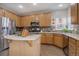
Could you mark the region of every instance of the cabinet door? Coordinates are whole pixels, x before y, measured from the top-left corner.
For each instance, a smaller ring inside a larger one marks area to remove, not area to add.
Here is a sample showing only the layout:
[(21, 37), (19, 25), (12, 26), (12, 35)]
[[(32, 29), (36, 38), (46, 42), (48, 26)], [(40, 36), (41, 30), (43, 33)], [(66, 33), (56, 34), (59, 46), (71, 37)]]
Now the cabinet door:
[(38, 14), (38, 17), (40, 26), (44, 26), (45, 22), (44, 19), (44, 15), (42, 14)]
[(63, 35), (59, 34), (54, 34), (54, 45), (55, 45), (61, 48), (65, 48), (63, 46)]
[(51, 14), (49, 13), (44, 13), (40, 14), (37, 16), (39, 20), (40, 24), (40, 26), (49, 26), (51, 23)]
[(76, 40), (72, 38), (69, 38), (69, 55), (71, 56), (75, 56), (76, 54)]
[(64, 46), (63, 44), (64, 47), (68, 47), (69, 43), (69, 37), (65, 35), (64, 36), (64, 40), (63, 38), (64, 42)]
[(79, 23), (79, 2), (78, 4), (78, 12), (77, 10), (78, 14), (77, 17), (78, 15), (78, 25)]
[(77, 6), (79, 5), (75, 4), (71, 6), (71, 23), (74, 24), (78, 24), (78, 22), (77, 19), (78, 21), (77, 16)]
[(21, 27), (21, 22), (20, 24), (21, 18), (22, 17), (17, 16), (16, 22), (16, 26), (19, 27)]
[(48, 45), (49, 44), (53, 44), (54, 40), (53, 39), (53, 34), (51, 33), (47, 33), (46, 36)]
[(47, 41), (46, 34), (44, 33), (42, 33), (41, 39), (41, 43), (45, 43), (46, 45)]
[(50, 26), (51, 22), (51, 13), (44, 13), (44, 23), (45, 21), (44, 26)]
[(13, 19), (11, 17), (12, 15), (9, 11), (5, 10), (5, 17), (7, 17), (11, 19)]
[(1, 7), (0, 10), (0, 17), (4, 16), (4, 12), (2, 11), (4, 11)]
[(26, 23), (26, 20), (25, 22), (26, 18), (27, 17), (21, 17), (21, 27), (25, 27)]
[(77, 49), (76, 55), (79, 56), (79, 40), (77, 40), (77, 47), (76, 45)]

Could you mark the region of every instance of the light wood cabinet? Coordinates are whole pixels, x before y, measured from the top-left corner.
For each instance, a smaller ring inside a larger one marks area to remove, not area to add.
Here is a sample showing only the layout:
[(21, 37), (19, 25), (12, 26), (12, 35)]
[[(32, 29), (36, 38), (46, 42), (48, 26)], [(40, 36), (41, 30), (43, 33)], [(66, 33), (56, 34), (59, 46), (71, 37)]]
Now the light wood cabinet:
[(45, 14), (41, 14), (37, 15), (38, 19), (40, 23), (40, 26), (50, 26), (51, 22), (51, 13), (43, 13)]
[(71, 23), (74, 24), (79, 24), (79, 19), (78, 14), (79, 16), (79, 9), (78, 11), (79, 7), (79, 4), (77, 3), (71, 6)]
[(25, 17), (21, 17), (21, 27), (31, 26), (30, 25), (30, 24), (32, 20), (32, 16), (23, 16)]
[(78, 25), (79, 23), (79, 2), (78, 5), (78, 10), (77, 8), (78, 12), (77, 10), (78, 16)]
[(47, 43), (49, 44), (53, 44), (54, 43), (53, 34), (52, 33), (48, 33), (47, 35), (46, 33)]
[(5, 13), (5, 17), (7, 17), (11, 19), (12, 21), (13, 16), (11, 15), (13, 14), (6, 10), (3, 12)]
[(55, 45), (61, 48), (64, 48), (64, 39), (62, 34), (54, 34), (54, 45)]
[(76, 40), (72, 38), (69, 38), (69, 55), (71, 56), (75, 56), (76, 54)]
[(41, 42), (41, 43), (52, 44), (53, 44), (54, 40), (53, 42), (53, 34), (51, 33), (42, 33)]
[(76, 44), (77, 42), (77, 46), (76, 46), (77, 48), (76, 51), (77, 49), (76, 53), (77, 51), (76, 55), (79, 56), (79, 40), (77, 40)]
[(4, 11), (1, 7), (0, 10), (0, 17), (4, 16)]
[(17, 16), (16, 22), (16, 26), (19, 27), (21, 27), (21, 17), (19, 16)]
[(5, 10), (4, 11), (4, 16), (10, 18), (10, 20), (14, 20), (16, 22), (16, 26), (18, 27), (22, 26), (20, 24), (20, 16), (18, 16), (15, 14), (9, 11)]
[(21, 17), (21, 27), (24, 27), (25, 25), (26, 20), (25, 22), (26, 18), (26, 17)]
[(47, 43), (47, 39), (45, 33), (42, 33), (41, 39), (41, 43), (45, 43), (46, 44)]
[(75, 39), (70, 37), (69, 40), (69, 56), (79, 56), (79, 40)]
[(51, 33), (42, 33), (41, 42), (42, 43), (48, 44), (52, 44), (57, 46), (61, 48), (63, 48), (67, 46), (68, 46), (68, 40), (69, 38), (61, 34)]
[(30, 26), (30, 23), (33, 21), (39, 21), (40, 26), (49, 26), (51, 23), (51, 14), (49, 13), (43, 13), (41, 14), (35, 14), (27, 16), (22, 17), (21, 20), (21, 26)]
[(62, 36), (64, 36), (63, 41), (63, 45), (64, 47), (68, 47), (69, 43), (69, 37), (65, 35)]

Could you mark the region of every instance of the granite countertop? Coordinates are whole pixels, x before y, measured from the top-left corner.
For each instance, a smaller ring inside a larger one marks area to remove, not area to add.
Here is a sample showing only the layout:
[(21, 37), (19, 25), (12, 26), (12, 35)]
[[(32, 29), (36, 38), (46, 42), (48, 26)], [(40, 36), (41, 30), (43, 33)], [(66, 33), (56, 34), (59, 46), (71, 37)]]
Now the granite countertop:
[(30, 35), (25, 37), (14, 35), (8, 35), (4, 36), (5, 39), (14, 40), (35, 40), (40, 38), (42, 36), (39, 34), (32, 34), (34, 35)]
[(14, 35), (8, 35), (4, 36), (4, 38), (14, 40), (35, 40), (39, 38), (40, 38), (41, 34), (44, 33), (49, 33), (62, 34), (68, 36), (77, 40), (79, 40), (79, 34), (68, 33), (62, 32), (31, 32), (31, 35), (25, 37)]
[[(40, 34), (43, 33), (51, 33), (62, 34), (68, 36), (77, 40), (79, 40), (79, 34), (70, 33), (60, 32), (38, 32)], [(34, 33), (38, 33), (36, 32), (34, 32)], [(33, 32), (32, 32), (32, 33), (33, 33)]]

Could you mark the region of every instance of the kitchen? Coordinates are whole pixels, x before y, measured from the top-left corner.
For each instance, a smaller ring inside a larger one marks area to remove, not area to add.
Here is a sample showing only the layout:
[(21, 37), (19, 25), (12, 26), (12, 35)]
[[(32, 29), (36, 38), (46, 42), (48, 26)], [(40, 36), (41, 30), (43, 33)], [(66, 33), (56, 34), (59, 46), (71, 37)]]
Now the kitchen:
[(2, 35), (0, 39), (0, 55), (5, 56), (79, 56), (79, 22), (78, 17), (79, 13), (78, 8), (79, 10), (79, 4), (77, 3), (73, 4), (75, 3), (70, 4), (72, 3), (0, 3), (0, 20), (1, 18), (0, 23), (1, 21), (0, 26), (0, 30), (1, 34), (0, 35)]

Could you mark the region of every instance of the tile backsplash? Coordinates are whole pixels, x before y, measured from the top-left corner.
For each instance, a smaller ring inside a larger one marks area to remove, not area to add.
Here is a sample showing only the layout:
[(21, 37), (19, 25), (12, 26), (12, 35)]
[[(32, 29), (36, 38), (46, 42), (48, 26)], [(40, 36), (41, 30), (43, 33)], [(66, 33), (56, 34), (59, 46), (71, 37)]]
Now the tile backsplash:
[(72, 24), (73, 31), (71, 32), (79, 34), (79, 25), (76, 25)]

